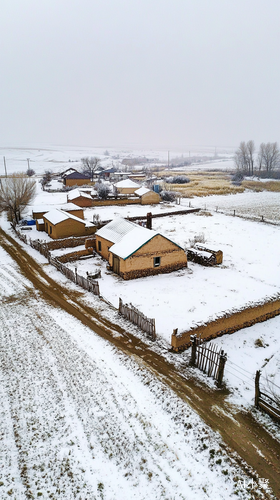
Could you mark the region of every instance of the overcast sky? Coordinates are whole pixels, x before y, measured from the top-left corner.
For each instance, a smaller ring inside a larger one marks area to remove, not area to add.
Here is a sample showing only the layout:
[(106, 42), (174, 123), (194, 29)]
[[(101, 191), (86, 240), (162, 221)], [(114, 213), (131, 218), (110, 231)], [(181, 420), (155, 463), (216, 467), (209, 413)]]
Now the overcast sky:
[(0, 0), (0, 146), (13, 145), (29, 145), (37, 143), (68, 145), (114, 147), (122, 146), (164, 148), (192, 145), (235, 146), (242, 140), (253, 139), (257, 142), (280, 141), (280, 0), (156, 0)]

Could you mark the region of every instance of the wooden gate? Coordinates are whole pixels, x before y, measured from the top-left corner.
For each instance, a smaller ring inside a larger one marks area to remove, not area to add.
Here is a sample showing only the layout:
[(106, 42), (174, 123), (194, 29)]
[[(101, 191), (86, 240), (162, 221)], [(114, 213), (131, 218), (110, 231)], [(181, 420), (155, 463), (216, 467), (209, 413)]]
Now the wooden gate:
[(216, 345), (211, 343), (207, 343), (193, 335), (191, 338), (192, 347), (191, 364), (193, 366), (195, 366), (208, 375), (213, 377), (217, 382), (217, 386), (221, 388), (224, 371), (224, 368), (227, 357), (223, 350)]
[(255, 406), (260, 409), (261, 409), (270, 415), (276, 421), (280, 422), (280, 410), (279, 399), (278, 401), (273, 397), (265, 392), (261, 391), (259, 384), (261, 372), (259, 369), (256, 373), (255, 382)]

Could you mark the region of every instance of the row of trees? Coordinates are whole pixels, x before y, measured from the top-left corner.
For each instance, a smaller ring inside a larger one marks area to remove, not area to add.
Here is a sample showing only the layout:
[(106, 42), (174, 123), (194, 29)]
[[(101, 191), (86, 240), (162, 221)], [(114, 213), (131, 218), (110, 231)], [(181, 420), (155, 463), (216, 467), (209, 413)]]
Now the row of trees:
[(251, 140), (246, 143), (244, 141), (240, 143), (239, 148), (235, 151), (234, 160), (237, 170), (246, 175), (253, 175), (262, 171), (265, 171), (269, 175), (273, 171), (280, 168), (280, 151), (277, 142), (271, 143), (261, 143), (257, 153), (254, 141)]

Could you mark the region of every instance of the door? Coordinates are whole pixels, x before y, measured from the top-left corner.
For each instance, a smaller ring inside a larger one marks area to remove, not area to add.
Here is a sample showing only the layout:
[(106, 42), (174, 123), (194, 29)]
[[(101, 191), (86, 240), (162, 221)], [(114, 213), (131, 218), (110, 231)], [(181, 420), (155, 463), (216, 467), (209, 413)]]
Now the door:
[(113, 256), (113, 272), (117, 274), (119, 274), (120, 266), (120, 261), (119, 257), (118, 257), (114, 255)]

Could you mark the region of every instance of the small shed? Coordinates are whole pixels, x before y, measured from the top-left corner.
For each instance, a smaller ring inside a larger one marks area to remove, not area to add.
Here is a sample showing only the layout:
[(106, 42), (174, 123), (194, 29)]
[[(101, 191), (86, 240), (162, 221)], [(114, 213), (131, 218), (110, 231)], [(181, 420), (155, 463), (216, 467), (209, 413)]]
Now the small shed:
[(182, 268), (187, 267), (187, 257), (185, 251), (177, 244), (155, 231), (147, 229), (132, 222), (121, 218), (117, 218), (96, 232), (96, 251), (106, 259), (109, 263), (110, 269), (125, 279), (131, 279), (151, 275), (171, 272)]
[(92, 207), (92, 199), (91, 195), (78, 189), (74, 189), (67, 194), (67, 201), (80, 207)]
[(136, 190), (135, 193), (136, 196), (139, 196), (142, 205), (151, 204), (158, 204), (160, 200), (161, 199), (159, 194), (143, 186), (142, 187)]
[(67, 237), (85, 236), (90, 235), (95, 233), (96, 229), (95, 225), (85, 220), (72, 215), (64, 211), (55, 209), (43, 215), (45, 230), (50, 237), (54, 239), (66, 238)]
[(134, 194), (137, 189), (139, 189), (140, 185), (135, 182), (129, 179), (125, 179), (123, 180), (118, 182), (114, 184), (114, 188), (116, 189), (119, 194)]

